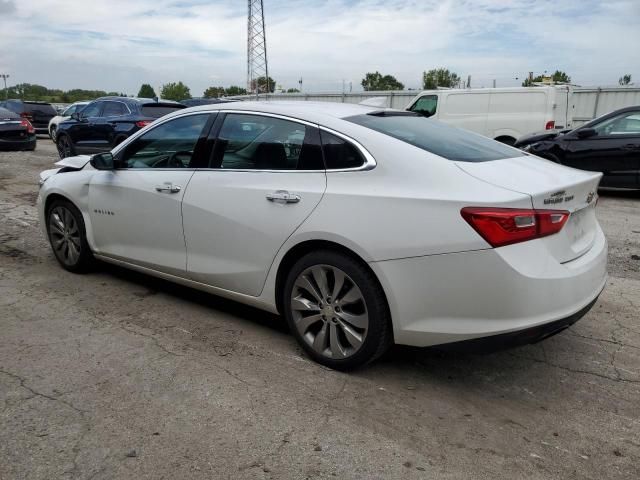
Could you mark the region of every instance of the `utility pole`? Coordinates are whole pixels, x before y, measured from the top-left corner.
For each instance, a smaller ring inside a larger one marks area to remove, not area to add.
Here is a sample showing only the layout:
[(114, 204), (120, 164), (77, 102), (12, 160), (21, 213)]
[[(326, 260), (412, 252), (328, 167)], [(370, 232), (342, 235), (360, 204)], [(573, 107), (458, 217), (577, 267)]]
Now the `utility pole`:
[(7, 79), (8, 78), (11, 76), (8, 74), (0, 74), (0, 77), (3, 78), (4, 82), (5, 98), (5, 100), (8, 99)]
[(467, 79), (467, 83), (466, 88), (471, 88), (471, 75), (468, 75)]
[(496, 88), (496, 79), (493, 79), (493, 88)]
[(247, 49), (247, 91), (252, 92), (258, 95), (260, 90), (258, 83), (258, 79), (263, 76), (266, 84), (266, 93), (270, 93), (270, 82), (268, 70), (266, 38), (263, 5), (263, 0), (248, 0), (248, 26)]

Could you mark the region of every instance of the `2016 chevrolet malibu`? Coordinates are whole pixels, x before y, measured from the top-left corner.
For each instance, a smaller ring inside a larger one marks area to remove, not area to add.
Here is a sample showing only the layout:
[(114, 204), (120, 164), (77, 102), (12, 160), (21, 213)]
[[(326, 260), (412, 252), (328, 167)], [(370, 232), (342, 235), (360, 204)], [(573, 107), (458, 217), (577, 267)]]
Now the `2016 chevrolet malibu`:
[(444, 125), (413, 113), (342, 104), (296, 102), (240, 103), (193, 107), (162, 118), (105, 154), (67, 158), (57, 163), (60, 169), (42, 172), (38, 206), (42, 224), (58, 262), (70, 272), (85, 272), (97, 258), (282, 314), (305, 351), (318, 362), (336, 369), (351, 369), (379, 357), (393, 343), (424, 347), (483, 338), (492, 343), (538, 340), (575, 322), (592, 306), (606, 282), (607, 242), (595, 216), (596, 194), (601, 174), (561, 166), (474, 134)]

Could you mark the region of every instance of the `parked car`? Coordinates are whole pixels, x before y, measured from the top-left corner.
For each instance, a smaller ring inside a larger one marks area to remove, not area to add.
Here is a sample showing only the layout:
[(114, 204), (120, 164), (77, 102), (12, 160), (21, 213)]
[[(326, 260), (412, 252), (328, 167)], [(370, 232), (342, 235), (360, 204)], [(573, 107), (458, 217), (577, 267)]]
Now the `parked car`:
[(35, 150), (37, 141), (36, 136), (36, 132), (34, 128), (28, 120), (9, 110), (0, 107), (0, 150)]
[(515, 146), (535, 155), (548, 159), (560, 164), (584, 170), (604, 172), (601, 187), (640, 189), (640, 105), (617, 110), (594, 120), (574, 130), (558, 132), (544, 132), (523, 137), (516, 142)]
[(596, 191), (601, 175), (563, 167), (478, 135), (404, 111), (382, 110), (349, 104), (294, 102), (242, 102), (198, 107), (168, 115), (106, 153), (65, 159), (57, 163), (62, 169), (42, 172), (38, 201), (41, 224), (62, 267), (75, 273), (87, 270), (97, 258), (284, 315), (296, 339), (311, 357), (330, 368), (349, 369), (377, 358), (392, 342), (423, 347), (489, 337), (482, 341), (501, 345), (540, 340), (576, 322), (593, 304), (606, 283), (607, 242), (595, 216)]
[(0, 102), (0, 108), (4, 108), (16, 113), (21, 117), (29, 121), (33, 126), (38, 134), (44, 134), (48, 133), (48, 123), (57, 113), (51, 104), (45, 102), (31, 101), (27, 101), (16, 99), (11, 99)]
[(217, 104), (222, 103), (228, 103), (235, 102), (236, 100), (216, 98), (193, 98), (191, 99), (183, 100), (179, 102), (188, 107), (207, 105)]
[(549, 130), (566, 128), (568, 124), (568, 107), (569, 86), (551, 86), (549, 87), (483, 88), (477, 89), (451, 89), (424, 91), (419, 94), (409, 103), (408, 110), (433, 118), (445, 123), (472, 131), (510, 145), (514, 144), (516, 140), (526, 134), (544, 129)]
[(73, 114), (81, 111), (89, 102), (87, 101), (82, 101), (80, 102), (76, 102), (66, 108), (61, 112), (49, 121), (48, 130), (49, 136), (55, 143), (56, 139), (56, 134), (57, 128), (60, 122), (66, 120), (70, 119)]
[(156, 101), (152, 99), (121, 97), (102, 97), (86, 105), (83, 109), (72, 114), (70, 119), (60, 122), (56, 132), (56, 143), (60, 159), (78, 154), (88, 154), (108, 151), (136, 132), (164, 115), (186, 108), (183, 104), (166, 100)]

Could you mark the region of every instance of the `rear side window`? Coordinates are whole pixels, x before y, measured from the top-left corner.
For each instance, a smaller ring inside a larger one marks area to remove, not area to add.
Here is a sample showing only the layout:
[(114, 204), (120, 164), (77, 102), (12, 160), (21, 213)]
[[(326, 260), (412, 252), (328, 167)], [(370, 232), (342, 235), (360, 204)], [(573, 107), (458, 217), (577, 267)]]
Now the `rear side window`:
[(413, 115), (406, 112), (396, 115), (390, 112), (383, 114), (368, 114), (349, 117), (345, 119), (402, 141), (452, 161), (481, 162), (524, 156), (523, 152), (490, 139), (471, 132), (449, 126), (435, 120), (418, 115)]
[(327, 169), (344, 169), (357, 168), (363, 166), (366, 161), (358, 149), (350, 142), (337, 136), (325, 131), (320, 131), (324, 158)]
[(228, 114), (225, 118), (217, 139), (213, 164), (214, 168), (249, 170), (324, 170), (324, 166), (316, 128), (292, 121), (266, 116), (246, 114)]
[(146, 117), (156, 118), (156, 119), (164, 116), (168, 114), (184, 108), (186, 107), (181, 106), (170, 106), (158, 104), (148, 104), (142, 106), (141, 111), (142, 115)]

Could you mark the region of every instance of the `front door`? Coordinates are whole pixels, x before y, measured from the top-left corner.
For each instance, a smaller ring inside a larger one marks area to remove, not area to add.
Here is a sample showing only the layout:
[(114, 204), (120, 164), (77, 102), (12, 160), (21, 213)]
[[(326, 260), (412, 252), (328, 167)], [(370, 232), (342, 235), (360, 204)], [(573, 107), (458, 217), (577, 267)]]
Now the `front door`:
[(97, 146), (100, 142), (96, 135), (95, 124), (101, 116), (104, 104), (103, 100), (89, 103), (79, 114), (79, 119), (68, 129), (76, 150), (77, 154), (89, 154), (101, 151)]
[(96, 253), (175, 275), (185, 275), (186, 253), (182, 223), (181, 204), (185, 191), (194, 172), (194, 166), (204, 154), (206, 132), (210, 117), (210, 113), (201, 113), (180, 116), (160, 124), (134, 140), (123, 144), (114, 155), (118, 168), (112, 171), (102, 171), (93, 176), (89, 188), (89, 211), (95, 244)]
[(596, 132), (595, 136), (583, 139), (569, 139), (564, 163), (569, 166), (586, 170), (599, 171), (605, 173), (600, 185), (604, 187), (629, 188), (637, 188), (640, 171), (640, 110), (636, 111), (625, 112), (591, 126)]
[(194, 280), (228, 290), (254, 296), (260, 294), (273, 259), (284, 242), (311, 213), (319, 202), (326, 188), (326, 178), (317, 128), (312, 125), (268, 115), (229, 113), (223, 118), (210, 169), (196, 171), (183, 200), (183, 217), (187, 250), (187, 265), (189, 276)]

